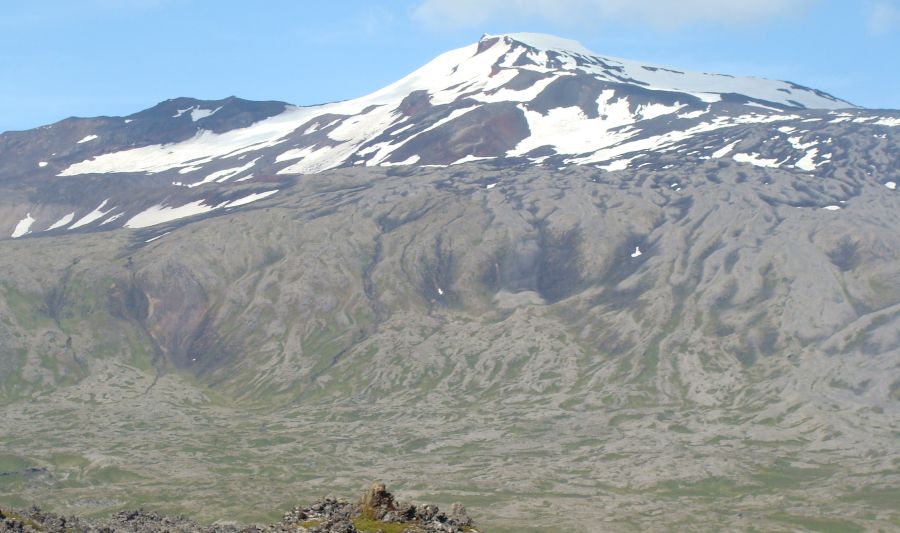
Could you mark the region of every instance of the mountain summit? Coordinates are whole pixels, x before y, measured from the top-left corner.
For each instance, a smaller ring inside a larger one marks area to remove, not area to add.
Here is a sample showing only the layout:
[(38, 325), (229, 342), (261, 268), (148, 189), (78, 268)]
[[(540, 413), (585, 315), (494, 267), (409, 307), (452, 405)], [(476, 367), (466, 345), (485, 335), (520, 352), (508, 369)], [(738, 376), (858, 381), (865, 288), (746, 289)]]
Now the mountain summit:
[[(820, 173), (829, 171), (833, 152), (822, 145), (836, 135), (822, 131), (823, 126), (841, 123), (885, 129), (900, 124), (896, 113), (866, 111), (825, 93), (786, 82), (689, 72), (597, 55), (576, 42), (547, 35), (524, 33), (482, 37), (477, 43), (445, 53), (399, 81), (369, 95), (347, 101), (303, 108), (277, 102), (250, 102), (234, 98), (207, 102), (179, 97), (125, 118), (70, 119), (31, 131), (0, 135), (0, 184), (21, 192), (4, 200), (0, 223), (6, 237), (121, 227), (141, 228), (245, 205), (276, 194), (288, 177), (354, 166), (445, 166), (485, 160), (501, 165), (593, 166), (611, 171), (666, 166), (666, 153), (697, 161), (727, 157), (750, 164)], [(751, 144), (749, 130), (776, 128), (780, 133), (766, 142)], [(88, 177), (91, 185), (60, 196), (59, 189), (78, 177)]]
[(484, 35), (479, 43), (479, 51), (491, 49), (502, 54), (497, 63), (501, 68), (510, 66), (539, 72), (590, 76), (598, 80), (634, 85), (656, 91), (688, 93), (707, 103), (719, 102), (724, 98), (734, 98), (798, 108), (823, 109), (854, 108), (852, 104), (823, 92), (787, 82), (756, 78), (692, 72), (617, 58), (605, 57), (590, 51), (578, 42), (549, 35), (530, 33), (514, 33), (497, 36)]

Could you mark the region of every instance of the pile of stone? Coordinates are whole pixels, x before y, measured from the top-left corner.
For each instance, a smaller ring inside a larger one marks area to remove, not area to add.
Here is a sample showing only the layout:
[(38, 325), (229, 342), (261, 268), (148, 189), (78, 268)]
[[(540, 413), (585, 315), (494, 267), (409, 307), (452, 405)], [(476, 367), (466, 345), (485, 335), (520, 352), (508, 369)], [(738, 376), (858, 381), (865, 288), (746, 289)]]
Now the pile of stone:
[(118, 512), (107, 520), (93, 521), (72, 517), (64, 517), (43, 511), (36, 507), (16, 512), (0, 510), (0, 533), (239, 533), (375, 533), (402, 528), (403, 533), (478, 533), (462, 505), (455, 503), (449, 513), (444, 513), (436, 505), (418, 505), (397, 501), (381, 482), (375, 482), (358, 503), (331, 497), (320, 500), (307, 507), (296, 507), (285, 513), (279, 523), (267, 525), (240, 526), (219, 524), (204, 527), (182, 516), (170, 516), (143, 510)]
[(174, 533), (202, 532), (211, 533), (215, 531), (219, 533), (226, 533), (222, 528), (203, 528), (194, 522), (184, 517), (163, 515), (155, 512), (141, 510), (137, 511), (124, 511), (115, 514), (105, 521), (91, 521), (75, 517), (65, 517), (44, 511), (36, 506), (23, 511), (13, 512), (0, 510), (0, 533), (33, 533), (37, 532), (50, 533), (110, 533), (114, 532), (153, 533), (169, 532)]
[(68, 518), (44, 512), (39, 507), (32, 507), (24, 511), (15, 512), (0, 510), (0, 532), (7, 533), (31, 533), (39, 531), (91, 531), (90, 525), (77, 518)]
[(354, 524), (354, 519), (364, 518), (371, 522), (382, 522), (386, 524), (403, 524), (410, 533), (453, 533), (476, 532), (472, 521), (461, 504), (454, 504), (449, 514), (441, 511), (438, 506), (428, 504), (419, 506), (406, 502), (397, 501), (382, 482), (375, 482), (365, 494), (359, 503), (352, 503), (346, 500), (328, 497), (305, 508), (296, 507), (283, 515), (282, 524), (294, 527), (296, 531), (306, 531), (310, 533), (356, 533), (358, 530)]

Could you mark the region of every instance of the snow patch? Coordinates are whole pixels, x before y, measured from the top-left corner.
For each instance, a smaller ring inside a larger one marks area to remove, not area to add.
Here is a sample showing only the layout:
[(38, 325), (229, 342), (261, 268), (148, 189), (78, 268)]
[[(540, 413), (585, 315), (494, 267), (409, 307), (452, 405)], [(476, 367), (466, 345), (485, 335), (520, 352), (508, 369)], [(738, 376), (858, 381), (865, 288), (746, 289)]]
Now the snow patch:
[(486, 103), (511, 101), (512, 102), (529, 102), (533, 100), (538, 96), (553, 82), (560, 78), (560, 76), (548, 76), (548, 77), (537, 81), (529, 87), (519, 91), (503, 88), (493, 94), (473, 95), (473, 99)]
[(495, 157), (483, 157), (475, 156), (470, 154), (450, 164), (455, 165), (463, 164), (471, 162), (482, 161), (496, 159)]
[(749, 154), (741, 153), (733, 155), (733, 159), (738, 162), (751, 164), (759, 167), (778, 168), (779, 164), (777, 159), (764, 159), (760, 157), (760, 154), (754, 153)]
[(258, 201), (276, 194), (279, 189), (257, 193), (253, 193), (241, 198), (219, 204), (215, 206), (207, 205), (203, 199), (199, 200), (177, 207), (171, 207), (164, 204), (157, 204), (134, 216), (125, 223), (124, 227), (135, 229), (144, 228), (193, 216), (208, 213), (216, 210), (242, 206)]
[(110, 199), (105, 199), (97, 208), (80, 219), (74, 224), (67, 229), (71, 230), (79, 228), (89, 224), (105, 216), (114, 210), (115, 207), (109, 209), (105, 211), (102, 210), (109, 200)]
[(741, 141), (739, 139), (724, 147), (711, 154), (711, 158), (717, 159), (721, 158), (727, 155), (735, 149), (736, 145)]
[(621, 159), (619, 160), (615, 160), (605, 165), (599, 167), (600, 169), (605, 170), (609, 172), (619, 171), (627, 169), (630, 165), (631, 159)]
[(414, 165), (420, 160), (420, 156), (414, 155), (403, 161), (397, 162), (387, 162), (381, 163), (381, 166), (389, 167), (396, 166), (403, 166)]
[(900, 118), (887, 117), (883, 117), (873, 123), (873, 124), (891, 127), (895, 127), (900, 126)]
[(70, 176), (88, 173), (148, 172), (152, 173), (187, 167), (198, 167), (221, 157), (228, 156), (236, 157), (245, 152), (271, 147), (286, 141), (285, 136), (320, 112), (322, 108), (292, 108), (283, 113), (247, 127), (218, 134), (202, 129), (192, 138), (178, 143), (164, 145), (158, 144), (101, 155), (72, 165), (58, 174), (60, 176)]
[(768, 106), (755, 102), (749, 102), (743, 105), (747, 106), (761, 108), (767, 110), (777, 112), (781, 112), (782, 110), (780, 109)]
[(49, 231), (63, 227), (69, 224), (74, 220), (75, 211), (64, 216), (44, 231)]
[(125, 212), (121, 212), (108, 218), (102, 222), (101, 221), (101, 226), (111, 223), (125, 215)]
[(47, 166), (48, 166), (48, 162), (44, 161), (40, 161), (42, 162), (38, 162), (38, 164), (39, 168), (43, 168)]
[(86, 136), (77, 142), (77, 144), (80, 144), (92, 141), (97, 139), (100, 138), (96, 135), (91, 134)]
[(796, 136), (798, 137), (790, 137), (788, 140), (792, 146), (794, 148), (798, 150), (806, 150), (819, 144), (819, 140), (813, 140), (809, 142), (805, 143), (801, 142), (802, 137)]
[[(566, 162), (577, 164), (587, 164), (612, 160), (626, 154), (650, 151), (663, 151), (675, 149), (675, 144), (690, 138), (699, 133), (717, 130), (723, 128), (732, 127), (740, 123), (739, 121), (730, 121), (724, 118), (718, 118), (710, 122), (704, 122), (683, 131), (675, 130), (659, 135), (636, 140), (629, 142), (612, 142), (613, 146), (603, 148), (588, 156), (573, 159)], [(617, 131), (627, 138), (637, 133), (624, 128)]]
[(836, 205), (830, 205), (823, 208), (824, 210), (833, 211), (838, 211), (842, 209), (840, 206)]
[(674, 113), (687, 106), (684, 104), (680, 104), (677, 102), (671, 106), (667, 106), (663, 104), (649, 104), (639, 107), (636, 114), (643, 120), (650, 120), (665, 115)]
[(162, 238), (171, 233), (171, 231), (169, 231), (145, 241), (145, 243), (150, 243)]
[(221, 106), (213, 110), (199, 108), (199, 106), (192, 109), (191, 112), (191, 118), (193, 122), (197, 121), (210, 116), (222, 109)]
[(229, 208), (241, 206), (267, 198), (279, 192), (279, 189), (258, 193), (254, 193), (239, 199), (225, 203), (220, 207)]
[(631, 114), (628, 98), (616, 98), (615, 91), (610, 89), (602, 92), (597, 101), (599, 117), (594, 119), (588, 118), (579, 106), (552, 108), (546, 115), (520, 106), (528, 123), (531, 135), (520, 142), (508, 155), (513, 156), (520, 156), (542, 146), (552, 146), (558, 153), (581, 154), (612, 146), (622, 142), (637, 134), (638, 130), (626, 131), (618, 128), (636, 123), (635, 117)]
[(402, 127), (390, 133), (391, 136), (395, 136), (400, 134), (416, 126), (414, 125), (417, 125), (413, 123)]
[(348, 150), (345, 146), (343, 150), (335, 147), (328, 146), (317, 149), (310, 147), (300, 150), (295, 150), (289, 151), (292, 159), (303, 158), (300, 162), (296, 163), (277, 172), (277, 174), (304, 174), (315, 173), (330, 169), (340, 164), (344, 158), (352, 153), (352, 149)]
[(886, 188), (887, 188), (890, 190), (896, 190), (897, 186), (896, 182), (890, 181), (884, 184)]
[(634, 252), (629, 256), (632, 258), (637, 258), (643, 255), (643, 253), (638, 245), (637, 247), (636, 245)]
[(205, 184), (213, 182), (223, 182), (240, 174), (248, 170), (261, 158), (257, 156), (257, 158), (240, 167), (230, 168), (214, 172), (208, 175), (201, 181), (193, 183), (187, 185), (187, 187), (192, 188)]
[(697, 118), (709, 112), (708, 108), (707, 110), (699, 110), (691, 112), (681, 114), (677, 115), (677, 118), (684, 119), (690, 119)]
[(124, 227), (136, 229), (150, 227), (155, 225), (209, 212), (215, 209), (213, 206), (206, 205), (202, 199), (177, 207), (172, 207), (162, 204), (157, 204), (138, 214), (132, 217), (125, 223)]
[(510, 39), (534, 48), (541, 51), (552, 51), (571, 52), (587, 56), (592, 56), (596, 55), (577, 41), (540, 33), (532, 33), (524, 32), (522, 33), (512, 33), (495, 36), (485, 35), (484, 39), (489, 39), (495, 37), (507, 37)]
[(480, 106), (472, 106), (468, 107), (454, 110), (447, 116), (437, 121), (433, 124), (424, 130), (419, 134), (428, 132), (436, 129), (441, 126), (454, 120), (470, 112), (479, 107)]
[(25, 218), (18, 222), (11, 236), (13, 239), (21, 237), (31, 233), (30, 229), (33, 224), (36, 220), (31, 217), (30, 213), (27, 213)]
[(799, 169), (811, 172), (815, 170), (817, 166), (815, 163), (815, 158), (818, 154), (819, 150), (815, 148), (806, 153), (806, 154), (802, 159), (798, 161), (795, 165)]

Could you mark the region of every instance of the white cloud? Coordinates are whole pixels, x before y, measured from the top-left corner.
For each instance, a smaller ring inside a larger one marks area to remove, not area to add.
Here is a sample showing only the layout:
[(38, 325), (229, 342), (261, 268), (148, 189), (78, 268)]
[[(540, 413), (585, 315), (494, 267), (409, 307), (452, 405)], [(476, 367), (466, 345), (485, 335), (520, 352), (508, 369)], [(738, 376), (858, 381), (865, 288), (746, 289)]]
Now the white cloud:
[(876, 35), (883, 35), (900, 29), (900, 4), (894, 1), (882, 0), (869, 4), (867, 25), (870, 33)]
[(720, 23), (735, 25), (747, 24), (802, 11), (814, 4), (819, 0), (423, 0), (414, 11), (414, 16), (419, 20), (434, 27), (455, 28), (475, 26), (502, 16), (507, 19), (528, 19), (539, 18), (562, 24), (575, 25), (591, 24), (611, 20), (648, 24), (658, 27), (671, 28), (697, 22)]

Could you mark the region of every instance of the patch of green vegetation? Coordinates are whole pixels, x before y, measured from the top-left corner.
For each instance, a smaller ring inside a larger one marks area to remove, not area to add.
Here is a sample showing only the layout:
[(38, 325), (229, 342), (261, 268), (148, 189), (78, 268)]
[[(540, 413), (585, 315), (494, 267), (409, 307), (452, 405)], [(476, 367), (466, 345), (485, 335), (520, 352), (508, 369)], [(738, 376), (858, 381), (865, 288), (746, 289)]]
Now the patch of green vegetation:
[(374, 533), (378, 531), (382, 531), (385, 533), (403, 533), (404, 530), (411, 529), (411, 524), (407, 523), (396, 523), (384, 522), (370, 518), (365, 517), (353, 518), (353, 522), (356, 528), (362, 533)]
[(892, 400), (896, 401), (900, 401), (900, 379), (891, 384), (890, 389), (889, 396)]
[(58, 467), (67, 468), (81, 468), (89, 465), (91, 461), (77, 454), (61, 452), (63, 453), (54, 453), (50, 458), (50, 462)]
[(149, 340), (145, 339), (140, 333), (130, 328), (124, 328), (123, 330), (126, 336), (131, 356), (131, 362), (136, 368), (146, 371), (152, 368), (154, 361), (154, 351)]
[(896, 511), (900, 497), (900, 488), (896, 487), (880, 487), (866, 486), (853, 493), (843, 496), (841, 499), (848, 502), (856, 502), (861, 503), (875, 507)]
[(303, 355), (317, 360), (311, 371), (311, 375), (316, 376), (320, 375), (331, 369), (337, 362), (342, 352), (349, 348), (347, 344), (348, 330), (339, 326), (330, 319), (327, 325), (304, 338), (301, 345)]
[(124, 483), (134, 481), (138, 481), (144, 479), (140, 474), (114, 466), (108, 466), (90, 472), (90, 478), (94, 483), (103, 484)]
[(766, 441), (746, 438), (741, 442), (746, 446), (750, 447), (778, 449), (779, 448), (801, 448), (807, 445), (807, 442), (799, 439), (784, 440)]
[(655, 377), (657, 373), (657, 367), (659, 363), (660, 351), (662, 342), (674, 332), (682, 322), (683, 316), (684, 299), (680, 295), (676, 294), (676, 302), (669, 319), (663, 328), (663, 331), (654, 337), (650, 345), (645, 352), (641, 360), (643, 365), (638, 377), (638, 381), (646, 381)]
[(35, 530), (40, 531), (44, 531), (44, 528), (42, 526), (26, 517), (12, 511), (8, 510), (0, 510), (8, 519), (16, 520), (20, 522), (26, 526), (29, 526)]
[(254, 448), (263, 447), (268, 447), (283, 444), (288, 444), (296, 441), (295, 439), (287, 436), (282, 435), (278, 435), (270, 438), (258, 438), (250, 441), (250, 443)]
[(614, 427), (618, 426), (622, 423), (631, 420), (643, 419), (645, 415), (638, 413), (621, 413), (615, 415), (610, 419), (609, 424), (610, 427)]
[(32, 465), (27, 459), (16, 455), (8, 454), (0, 454), (0, 472), (18, 472)]
[(16, 288), (5, 284), (0, 284), (0, 294), (2, 294), (3, 299), (16, 322), (23, 328), (27, 330), (32, 330), (40, 326), (44, 326), (48, 325), (52, 322), (40, 312), (40, 295), (31, 295), (20, 291)]
[(308, 520), (303, 522), (298, 525), (303, 528), (309, 528), (320, 525), (322, 523), (321, 520), (317, 520), (313, 519), (315, 520)]
[(694, 481), (688, 480), (670, 480), (659, 483), (655, 488), (655, 492), (664, 497), (674, 497), (717, 498), (733, 496), (740, 496), (746, 492), (743, 488), (739, 487), (736, 482), (730, 479), (718, 477), (713, 477)]
[(827, 464), (811, 468), (802, 468), (793, 466), (786, 460), (778, 460), (773, 467), (759, 469), (750, 476), (757, 483), (761, 484), (763, 489), (781, 489), (798, 488), (810, 483), (819, 482), (828, 478), (835, 472), (836, 468)]
[(30, 503), (20, 496), (16, 494), (5, 494), (0, 496), (0, 508), (24, 508)]
[(784, 513), (778, 513), (768, 516), (771, 520), (803, 528), (810, 531), (825, 533), (861, 533), (866, 530), (858, 525), (847, 520), (817, 517), (810, 517), (791, 515)]
[(17, 399), (29, 392), (33, 386), (31, 383), (24, 379), (22, 373), (27, 360), (28, 352), (25, 348), (20, 348), (7, 355), (7, 368), (12, 368), (0, 381), (0, 396), (3, 400), (12, 401)]

